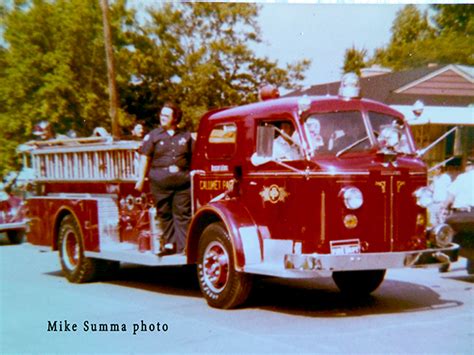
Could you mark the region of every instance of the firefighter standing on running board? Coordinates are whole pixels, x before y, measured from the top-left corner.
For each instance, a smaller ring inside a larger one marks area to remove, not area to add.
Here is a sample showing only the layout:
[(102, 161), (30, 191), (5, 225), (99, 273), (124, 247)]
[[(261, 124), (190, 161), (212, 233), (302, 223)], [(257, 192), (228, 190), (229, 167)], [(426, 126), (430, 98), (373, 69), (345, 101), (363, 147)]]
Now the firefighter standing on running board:
[(166, 255), (184, 252), (187, 229), (191, 215), (190, 186), (189, 172), (192, 153), (192, 138), (190, 132), (177, 128), (183, 114), (179, 107), (173, 103), (166, 103), (160, 112), (160, 121), (161, 127), (155, 129), (145, 136), (140, 151), (140, 159), (139, 176), (135, 187), (138, 191), (142, 190), (147, 170), (151, 163), (150, 171), (148, 175), (150, 180), (150, 188), (156, 204), (158, 216), (161, 226), (165, 243), (159, 255)]

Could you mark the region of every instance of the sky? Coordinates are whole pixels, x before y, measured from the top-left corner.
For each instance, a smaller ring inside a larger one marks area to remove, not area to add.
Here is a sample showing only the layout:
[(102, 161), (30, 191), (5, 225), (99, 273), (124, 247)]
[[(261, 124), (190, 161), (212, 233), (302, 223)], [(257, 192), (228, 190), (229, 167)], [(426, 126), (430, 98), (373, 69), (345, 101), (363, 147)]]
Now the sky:
[(390, 29), (398, 11), (403, 8), (403, 5), (342, 5), (320, 4), (264, 4), (259, 19), (265, 43), (256, 48), (256, 52), (278, 61), (280, 65), (295, 62), (304, 58), (311, 59), (312, 64), (308, 72), (304, 85), (311, 85), (340, 80), (345, 51), (353, 46), (358, 49), (366, 49), (369, 55), (373, 54), (374, 49), (388, 44), (391, 36)]
[[(306, 73), (306, 78), (302, 84), (306, 86), (340, 80), (345, 50), (354, 46), (358, 49), (366, 49), (371, 57), (375, 48), (385, 46), (389, 42), (391, 35), (391, 27), (398, 11), (402, 9), (405, 5), (394, 0), (378, 1), (378, 4), (366, 4), (355, 4), (355, 1), (345, 1), (345, 5), (338, 0), (322, 2), (308, 0), (293, 0), (285, 1), (277, 0), (275, 1), (258, 1), (262, 8), (258, 19), (262, 32), (263, 43), (252, 47), (259, 56), (266, 56), (273, 60), (277, 60), (280, 67), (285, 67), (287, 63), (294, 63), (304, 58), (311, 59), (312, 65)], [(143, 9), (149, 5), (161, 3), (157, 0), (132, 0), (134, 8)], [(425, 2), (419, 2), (418, 6), (422, 12), (428, 7)]]
[[(273, 60), (278, 61), (279, 66), (285, 67), (287, 63), (294, 63), (305, 58), (311, 59), (311, 66), (306, 73), (306, 78), (302, 84), (306, 86), (340, 80), (345, 50), (354, 46), (358, 49), (366, 49), (370, 57), (376, 48), (387, 45), (391, 35), (390, 29), (398, 11), (404, 7), (408, 0), (266, 0), (260, 0), (261, 9), (258, 19), (262, 33), (263, 43), (252, 47), (258, 56), (266, 56)], [(165, 2), (162, 0), (129, 0), (128, 4), (137, 9), (139, 14), (144, 12), (145, 7), (155, 5)], [(413, 0), (422, 12), (428, 8), (427, 1), (421, 0)], [(243, 2), (251, 2), (247, 0), (239, 0)], [(464, 0), (465, 3), (473, 0)], [(0, 0), (9, 2), (13, 0)], [(449, 0), (436, 0), (442, 2)]]

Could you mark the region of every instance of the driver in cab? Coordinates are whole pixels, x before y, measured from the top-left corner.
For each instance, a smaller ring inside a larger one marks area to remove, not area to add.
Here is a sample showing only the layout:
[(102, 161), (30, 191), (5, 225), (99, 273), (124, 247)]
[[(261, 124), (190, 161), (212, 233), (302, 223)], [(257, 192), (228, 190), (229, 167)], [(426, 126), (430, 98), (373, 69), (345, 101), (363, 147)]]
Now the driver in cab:
[(279, 132), (280, 134), (274, 139), (273, 144), (273, 158), (277, 160), (296, 160), (301, 158), (299, 151), (296, 145), (291, 137), (294, 129), (290, 122), (282, 122), (280, 126)]

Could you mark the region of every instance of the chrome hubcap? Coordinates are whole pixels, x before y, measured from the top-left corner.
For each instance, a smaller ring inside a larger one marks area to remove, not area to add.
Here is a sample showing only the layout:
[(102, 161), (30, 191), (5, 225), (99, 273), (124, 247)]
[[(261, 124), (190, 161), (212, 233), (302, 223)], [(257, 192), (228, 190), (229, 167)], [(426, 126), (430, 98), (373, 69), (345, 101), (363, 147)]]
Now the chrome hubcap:
[(226, 250), (224, 248), (219, 242), (214, 241), (208, 245), (205, 251), (203, 261), (203, 274), (206, 285), (213, 291), (217, 293), (224, 289), (228, 280), (229, 266), (229, 257)]

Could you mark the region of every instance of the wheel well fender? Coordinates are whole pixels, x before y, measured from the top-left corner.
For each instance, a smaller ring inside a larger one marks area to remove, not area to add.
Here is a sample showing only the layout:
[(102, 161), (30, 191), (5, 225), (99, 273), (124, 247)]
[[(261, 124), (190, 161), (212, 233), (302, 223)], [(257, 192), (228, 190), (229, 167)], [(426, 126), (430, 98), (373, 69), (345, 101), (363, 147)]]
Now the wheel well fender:
[(59, 234), (61, 223), (64, 219), (66, 216), (71, 215), (75, 217), (72, 211), (71, 211), (67, 208), (63, 208), (58, 211), (54, 220), (53, 234), (52, 247), (53, 250), (58, 250), (59, 238)]
[(205, 228), (215, 222), (223, 222), (230, 237), (233, 249), (235, 264), (235, 268), (240, 271), (246, 264), (261, 261), (262, 255), (262, 238), (254, 221), (247, 209), (240, 202), (233, 200), (226, 200), (212, 203), (200, 209), (194, 217), (189, 227), (187, 245), (187, 254), (189, 263), (196, 263), (198, 258), (198, 250), (199, 240)]

